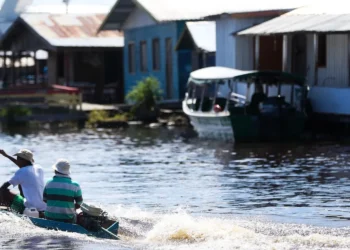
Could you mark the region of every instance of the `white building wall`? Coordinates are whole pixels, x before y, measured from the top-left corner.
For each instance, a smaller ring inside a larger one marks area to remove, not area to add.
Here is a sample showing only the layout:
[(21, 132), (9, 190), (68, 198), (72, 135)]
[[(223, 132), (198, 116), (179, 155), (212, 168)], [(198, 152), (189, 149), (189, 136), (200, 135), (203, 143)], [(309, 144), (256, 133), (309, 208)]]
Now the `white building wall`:
[(216, 57), (216, 65), (219, 66), (231, 67), (239, 69), (246, 70), (252, 69), (254, 64), (253, 45), (253, 37), (243, 37), (233, 36), (232, 33), (237, 32), (256, 25), (268, 20), (272, 18), (263, 18), (224, 18), (216, 21), (216, 40), (217, 44)]
[(348, 62), (348, 40), (347, 35), (327, 35), (327, 68), (319, 68), (319, 77), (318, 82), (320, 86), (328, 86), (345, 87), (349, 87), (348, 80), (348, 73), (349, 69)]
[(308, 35), (307, 40), (308, 46), (307, 48), (308, 52), (307, 56), (309, 72), (308, 70), (308, 83), (311, 87), (309, 94), (309, 96), (314, 111), (318, 113), (340, 115), (350, 115), (350, 85), (349, 81), (348, 42), (348, 35), (338, 34), (336, 35), (327, 35), (327, 65), (323, 68), (318, 68), (318, 78), (317, 85), (314, 85), (314, 73), (315, 67), (313, 37), (313, 35)]
[[(216, 40), (217, 44), (216, 55), (216, 65), (219, 66), (229, 67), (244, 70), (254, 70), (254, 37), (244, 37), (236, 36), (232, 35), (232, 33), (240, 31), (256, 25), (271, 19), (266, 17), (264, 18), (258, 17), (260, 18), (224, 18), (216, 21)], [(247, 95), (247, 87), (246, 83), (238, 83), (235, 87), (235, 92), (242, 95), (247, 96), (249, 101), (254, 91), (254, 85), (250, 90)]]
[[(349, 87), (349, 78), (348, 74), (349, 70), (348, 53), (348, 39), (347, 35), (340, 34), (342, 35), (327, 35), (327, 63), (326, 67), (318, 68), (318, 79), (317, 86), (340, 87)], [(313, 35), (309, 34), (311, 35), (307, 35), (307, 66), (308, 72), (307, 76), (309, 85), (312, 86), (314, 85), (315, 62), (314, 53)]]

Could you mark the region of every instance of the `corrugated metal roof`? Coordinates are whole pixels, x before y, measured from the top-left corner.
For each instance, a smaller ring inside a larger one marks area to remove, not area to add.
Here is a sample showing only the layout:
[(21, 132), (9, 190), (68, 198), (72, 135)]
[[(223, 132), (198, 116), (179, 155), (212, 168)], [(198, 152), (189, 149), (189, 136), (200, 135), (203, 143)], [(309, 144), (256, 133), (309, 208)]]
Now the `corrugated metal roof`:
[(333, 2), (321, 3), (300, 8), (261, 24), (245, 30), (238, 33), (238, 35), (261, 35), (282, 34), (302, 32), (319, 33), (335, 33), (350, 32), (350, 4), (346, 2), (339, 3), (332, 1)]
[(138, 3), (145, 8), (148, 12), (152, 14), (155, 19), (159, 21), (186, 20), (197, 19), (201, 19), (208, 16), (226, 13), (236, 13), (258, 11), (293, 9), (304, 5), (311, 2), (315, 2), (315, 0), (296, 0), (292, 1), (270, 0), (259, 1), (253, 0), (238, 1), (228, 0), (156, 0), (137, 0)]
[(118, 0), (114, 6), (100, 29), (109, 29), (108, 27), (120, 28), (131, 12), (137, 7), (141, 7), (151, 15), (155, 20), (159, 22), (181, 20), (199, 20), (209, 16), (217, 15), (227, 13), (238, 13), (275, 10), (286, 10), (293, 9), (318, 1), (316, 0), (296, 0), (292, 1), (270, 0), (259, 1), (255, 0), (236, 1), (230, 0), (151, 0)]
[(191, 35), (194, 42), (198, 48), (207, 52), (216, 52), (216, 23), (213, 21), (200, 21), (198, 22), (187, 22), (186, 24), (187, 28)]
[(104, 31), (96, 34), (97, 29), (101, 24), (106, 15), (103, 14), (21, 14), (20, 16), (22, 20), (28, 24), (32, 29), (53, 46), (58, 47), (124, 47), (124, 38), (122, 32), (112, 31)]

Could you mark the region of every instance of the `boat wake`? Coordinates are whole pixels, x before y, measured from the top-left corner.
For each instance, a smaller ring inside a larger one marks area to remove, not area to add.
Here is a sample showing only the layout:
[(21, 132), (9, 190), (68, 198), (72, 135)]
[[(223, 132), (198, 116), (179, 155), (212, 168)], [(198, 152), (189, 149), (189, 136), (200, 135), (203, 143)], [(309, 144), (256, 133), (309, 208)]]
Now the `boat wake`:
[(1, 226), (0, 231), (1, 237), (0, 241), (2, 248), (33, 249), (43, 248), (58, 249), (102, 249), (210, 249), (319, 249), (350, 249), (350, 227), (334, 228), (318, 227), (299, 224), (275, 223), (260, 217), (235, 217), (231, 216), (215, 217), (209, 217), (193, 216), (183, 210), (179, 210), (163, 214), (147, 212), (135, 207), (112, 206), (114, 207), (106, 207), (112, 216), (119, 218), (120, 224), (120, 241), (102, 240), (79, 234), (73, 233), (51, 231), (36, 227), (29, 222), (14, 215), (0, 213)]
[(193, 216), (181, 209), (170, 213), (160, 215), (152, 213), (147, 213), (137, 208), (124, 208), (120, 206), (111, 210), (123, 217), (120, 221), (121, 229), (120, 234), (123, 235), (125, 231), (130, 241), (135, 243), (142, 244), (142, 247), (148, 246), (149, 249), (262, 249), (350, 249), (350, 238), (347, 237), (350, 233), (350, 227), (334, 228), (319, 227), (299, 224), (281, 223), (277, 223), (269, 221), (261, 217), (235, 217), (231, 216), (215, 217), (201, 217)]

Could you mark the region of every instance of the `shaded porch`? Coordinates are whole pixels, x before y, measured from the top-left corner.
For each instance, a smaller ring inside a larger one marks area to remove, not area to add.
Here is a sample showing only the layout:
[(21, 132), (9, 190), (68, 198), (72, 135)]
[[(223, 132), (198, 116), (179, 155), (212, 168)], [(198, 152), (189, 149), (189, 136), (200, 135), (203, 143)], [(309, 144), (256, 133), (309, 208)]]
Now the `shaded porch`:
[[(124, 99), (123, 80), (123, 56), (122, 47), (117, 44), (114, 46), (104, 46), (103, 38), (76, 38), (64, 37), (57, 39), (46, 39), (40, 34), (26, 21), (20, 17), (15, 22), (4, 35), (0, 45), (0, 50), (4, 51), (1, 56), (3, 62), (1, 75), (3, 80), (3, 88), (10, 89), (44, 88), (54, 85), (60, 85), (79, 88), (82, 91), (83, 101), (95, 103), (123, 103)], [(47, 51), (47, 57), (43, 60), (37, 57), (39, 51)]]

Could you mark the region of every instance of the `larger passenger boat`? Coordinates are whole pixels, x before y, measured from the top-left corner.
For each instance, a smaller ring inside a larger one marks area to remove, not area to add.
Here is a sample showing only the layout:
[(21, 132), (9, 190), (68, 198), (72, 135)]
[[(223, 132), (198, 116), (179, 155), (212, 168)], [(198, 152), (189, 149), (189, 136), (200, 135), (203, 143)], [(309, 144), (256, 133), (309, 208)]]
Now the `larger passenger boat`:
[[(265, 71), (243, 71), (230, 68), (220, 67), (209, 67), (194, 71), (190, 75), (188, 82), (188, 90), (182, 105), (184, 113), (189, 116), (191, 123), (201, 138), (247, 141), (265, 141), (295, 139), (299, 137), (303, 132), (306, 119), (306, 115), (304, 111), (304, 104), (306, 99), (307, 87), (305, 84), (305, 78), (285, 72)], [(246, 96), (236, 93), (237, 83), (246, 83)], [(276, 95), (269, 95), (263, 91), (272, 86), (276, 86), (277, 91)], [(289, 102), (286, 101), (286, 97), (281, 95), (282, 86), (289, 89)], [(250, 99), (250, 91), (253, 85), (256, 91)]]

